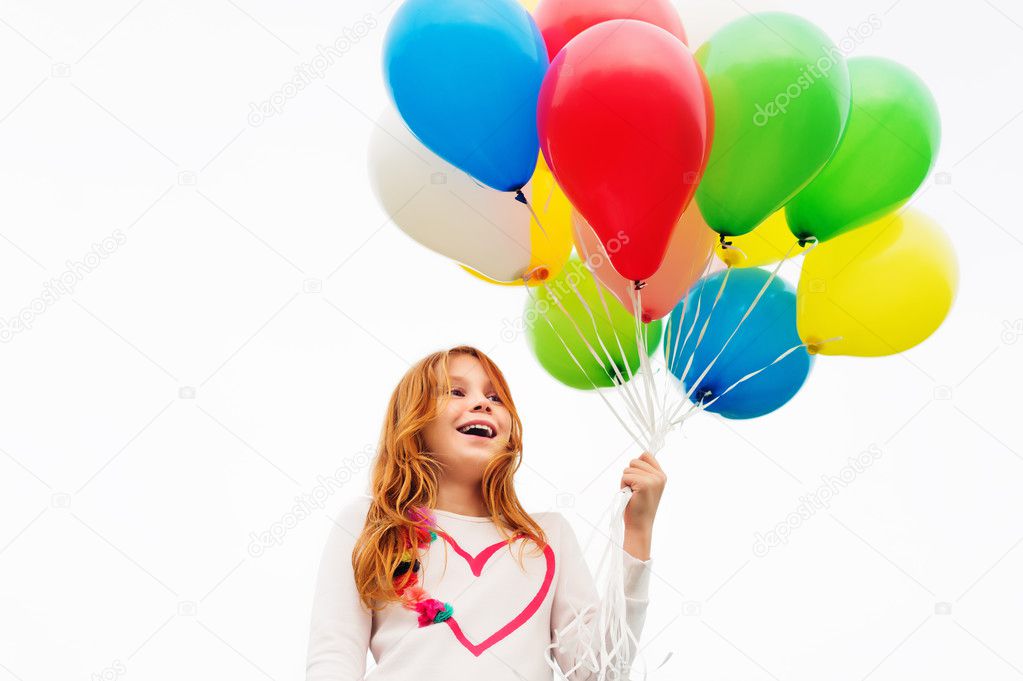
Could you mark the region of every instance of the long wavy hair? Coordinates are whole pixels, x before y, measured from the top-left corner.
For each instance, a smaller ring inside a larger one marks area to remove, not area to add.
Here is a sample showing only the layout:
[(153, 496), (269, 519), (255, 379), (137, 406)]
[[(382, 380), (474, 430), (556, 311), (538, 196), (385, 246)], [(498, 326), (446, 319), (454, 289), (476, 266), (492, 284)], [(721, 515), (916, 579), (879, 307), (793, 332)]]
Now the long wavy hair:
[(371, 478), (371, 501), (363, 530), (355, 545), (352, 556), (355, 581), (363, 605), (369, 610), (380, 610), (392, 602), (400, 601), (393, 579), (404, 551), (415, 547), (417, 534), (429, 530), (415, 512), (416, 507), (435, 508), (441, 463), (426, 447), (422, 432), (442, 411), (450, 395), (449, 357), (461, 353), (474, 357), (480, 362), (511, 417), (511, 432), (506, 450), (494, 456), (486, 465), (481, 482), (483, 498), (490, 517), (506, 539), (522, 534), (533, 541), (520, 543), (519, 561), (522, 565), (522, 547), (528, 542), (539, 554), (547, 542), (545, 533), (523, 508), (514, 489), (513, 476), (521, 464), (522, 444), (522, 425), (502, 371), (486, 354), (472, 346), (461, 345), (427, 355), (408, 370), (393, 391), (388, 404)]

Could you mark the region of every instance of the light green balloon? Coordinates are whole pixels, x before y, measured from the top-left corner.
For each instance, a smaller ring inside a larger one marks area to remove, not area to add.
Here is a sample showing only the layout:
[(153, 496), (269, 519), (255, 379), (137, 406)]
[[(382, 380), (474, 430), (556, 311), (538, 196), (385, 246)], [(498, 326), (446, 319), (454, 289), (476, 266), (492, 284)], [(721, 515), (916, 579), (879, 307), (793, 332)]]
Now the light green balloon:
[(850, 86), (846, 62), (841, 52), (821, 29), (798, 16), (777, 12), (753, 14), (726, 25), (695, 53), (706, 75), (714, 102), (714, 137), (709, 162), (695, 196), (701, 212), (710, 227), (725, 236), (737, 236), (749, 232), (784, 205), (815, 177), (834, 153), (845, 127), (850, 105)]
[[(635, 335), (635, 319), (608, 289), (601, 286), (603, 301), (598, 293), (598, 282), (574, 253), (561, 273), (543, 286), (533, 287), (525, 308), (524, 317), (527, 341), (534, 355), (546, 371), (557, 380), (573, 388), (591, 390), (595, 387), (611, 387), (620, 383), (614, 365), (626, 380), (639, 369), (640, 361)], [(660, 319), (646, 324), (647, 355), (652, 354), (658, 346), (662, 329)], [(581, 331), (604, 365), (596, 360), (580, 336)], [(594, 314), (592, 319), (573, 289), (572, 284)], [(580, 370), (564, 347), (566, 343), (584, 371)], [(597, 338), (602, 340), (614, 364), (610, 363)], [(629, 368), (625, 367), (619, 341)], [(567, 317), (555, 300), (568, 312)], [(605, 303), (610, 314), (610, 321), (604, 307)]]
[(937, 104), (924, 82), (909, 69), (891, 60), (874, 57), (861, 57), (848, 60), (852, 91), (852, 107), (844, 136), (835, 153), (823, 170), (786, 207), (786, 219), (793, 234), (800, 238), (812, 236), (822, 242), (866, 224), (895, 210), (906, 202), (921, 185), (933, 166), (940, 145), (941, 127)]

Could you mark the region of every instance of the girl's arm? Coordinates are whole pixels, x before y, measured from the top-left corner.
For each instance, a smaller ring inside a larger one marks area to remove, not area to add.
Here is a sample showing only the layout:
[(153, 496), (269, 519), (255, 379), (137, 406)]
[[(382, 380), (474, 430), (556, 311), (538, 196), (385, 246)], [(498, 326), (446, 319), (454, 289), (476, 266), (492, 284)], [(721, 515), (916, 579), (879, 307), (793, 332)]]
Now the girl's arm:
[(654, 456), (645, 451), (638, 458), (631, 460), (629, 465), (624, 471), (620, 487), (630, 486), (633, 490), (633, 494), (626, 508), (624, 518), (625, 527), (624, 550), (640, 560), (647, 560), (650, 556), (650, 548), (655, 514), (666, 483), (666, 476)]
[(354, 581), (352, 555), (355, 541), (364, 527), (368, 500), (360, 498), (343, 507), (331, 529), (320, 563), (313, 603), (308, 647), (306, 681), (357, 681), (364, 677), (373, 615), (361, 603)]

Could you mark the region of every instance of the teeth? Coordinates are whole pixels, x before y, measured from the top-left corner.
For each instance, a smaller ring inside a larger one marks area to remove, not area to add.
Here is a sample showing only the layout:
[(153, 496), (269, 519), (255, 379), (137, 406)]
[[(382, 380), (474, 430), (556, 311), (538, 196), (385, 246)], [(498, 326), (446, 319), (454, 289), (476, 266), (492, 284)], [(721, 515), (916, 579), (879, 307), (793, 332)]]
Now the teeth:
[(477, 428), (481, 429), (485, 431), (488, 437), (493, 437), (493, 430), (488, 426), (481, 424), (472, 424), (459, 429), (459, 431), (463, 433), (467, 433), (470, 428)]

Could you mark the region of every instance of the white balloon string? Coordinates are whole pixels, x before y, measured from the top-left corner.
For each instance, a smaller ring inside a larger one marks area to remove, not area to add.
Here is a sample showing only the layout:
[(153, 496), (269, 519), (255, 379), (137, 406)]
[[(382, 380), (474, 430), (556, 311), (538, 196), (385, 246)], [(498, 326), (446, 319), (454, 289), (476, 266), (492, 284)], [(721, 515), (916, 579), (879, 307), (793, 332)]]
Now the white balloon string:
[(765, 366), (747, 374), (730, 385), (718, 395), (713, 397), (710, 401), (706, 403), (705, 408), (713, 404), (719, 399), (725, 395), (738, 385), (756, 376), (783, 359), (796, 350), (807, 346), (807, 343), (801, 343), (790, 348), (782, 353), (774, 360)]
[(634, 313), (633, 317), (634, 321), (635, 341), (640, 363), (640, 371), (644, 377), (643, 386), (646, 399), (645, 404), (648, 415), (648, 420), (650, 427), (651, 439), (656, 441), (657, 425), (654, 414), (654, 400), (651, 392), (652, 384), (652, 371), (649, 365), (649, 358), (646, 352), (646, 340), (644, 336), (643, 322), (641, 320), (642, 311), (641, 302), (641, 288), (629, 287)]
[[(695, 357), (712, 317), (714, 311), (723, 294), (732, 270), (730, 265), (726, 270), (710, 310), (686, 362), (685, 366), (679, 378), (680, 383), (684, 386), (685, 379), (695, 361)], [(686, 339), (687, 344), (691, 333), (700, 319), (700, 309), (705, 286), (700, 291), (697, 301), (697, 309), (694, 314), (693, 325)], [(671, 415), (670, 420), (674, 418), (682, 407), (688, 403), (691, 393), (685, 393)]]
[[(669, 313), (666, 334), (665, 368), (662, 386), (663, 398), (660, 414), (665, 431), (671, 428), (669, 414), (675, 411), (676, 404), (669, 402), (669, 396), (674, 400), (681, 397), (681, 381), (675, 376), (671, 370), (680, 347), (678, 343), (688, 307), (689, 295), (688, 290), (682, 300), (682, 309), (676, 325), (674, 346), (673, 347), (671, 330), (674, 313)], [(712, 262), (715, 257), (715, 252), (712, 247), (708, 252), (699, 282), (705, 278)], [(692, 281), (693, 263), (690, 263), (689, 277)], [(686, 400), (682, 398), (680, 403), (684, 404)], [(695, 322), (694, 318), (694, 323), (690, 328), (690, 334)], [(697, 303), (697, 317), (699, 308)], [(687, 333), (686, 343), (689, 337)]]
[(611, 404), (603, 393), (595, 384), (574, 354), (558, 330), (551, 322), (548, 318), (546, 311), (542, 310), (542, 306), (536, 305), (536, 297), (527, 285), (527, 293), (534, 302), (534, 308), (541, 308), (541, 315), (562, 344), (567, 353), (598, 395), (611, 411), (615, 417), (637, 445), (642, 447), (641, 438), (637, 437), (621, 417), (616, 409)]
[[(560, 298), (552, 292), (549, 286), (545, 283), (544, 285), (549, 294), (576, 330), (580, 338), (600, 365), (609, 376), (611, 375), (577, 323), (575, 319), (561, 303)], [(626, 393), (619, 392), (629, 409), (629, 414), (636, 426), (646, 435), (647, 428), (643, 423), (642, 412), (626, 398)], [(621, 385), (624, 380), (616, 363), (608, 357), (608, 361), (619, 379)], [(594, 328), (599, 341), (601, 335)]]
[[(609, 325), (611, 329), (618, 347), (622, 362), (629, 377), (622, 387), (631, 400), (638, 412), (639, 396), (634, 384), (632, 368), (623, 346), (604, 294), (603, 287), (592, 272), (597, 291)], [(585, 246), (583, 239), (579, 239), (579, 243), (585, 263), (589, 262), (590, 256)], [(587, 263), (587, 271), (590, 271)]]
[(532, 206), (528, 198), (521, 189), (517, 193), (522, 196), (523, 200), (532, 217), (536, 222), (541, 232), (548, 241), (550, 241), (550, 237), (546, 232), (541, 221)]
[[(622, 362), (625, 366), (631, 383), (633, 376), (630, 363), (627, 360), (626, 353), (622, 345), (612, 318), (609, 307), (606, 302), (602, 286), (597, 279), (596, 275), (591, 272), (591, 276), (593, 276), (597, 291), (609, 323), (611, 327), (621, 354)], [(587, 250), (583, 239), (579, 239), (579, 245), (581, 248), (584, 262), (588, 272), (590, 255)]]
[[(614, 369), (619, 381), (622, 397), (641, 420), (642, 413), (630, 390), (630, 383), (625, 380), (617, 363), (612, 357), (605, 344), (597, 324), (596, 319), (588, 302), (578, 289), (569, 275), (566, 280), (590, 318), (594, 333), (608, 361)], [(609, 324), (617, 339), (615, 327), (609, 316)], [(594, 284), (599, 292), (601, 284), (594, 277)], [(624, 358), (623, 350), (623, 362), (628, 367), (628, 362)], [(645, 426), (649, 430), (649, 425)]]
[[(569, 623), (554, 633), (552, 642), (545, 650), (545, 659), (558, 681), (568, 681), (580, 672), (575, 678), (594, 679), (598, 681), (625, 681), (632, 678), (631, 669), (636, 658), (641, 662), (642, 679), (647, 679), (647, 668), (637, 636), (630, 627), (625, 615), (627, 607), (624, 582), (624, 533), (624, 513), (632, 494), (631, 488), (625, 487), (615, 494), (604, 550), (597, 568), (595, 581), (600, 587), (597, 601), (586, 605), (580, 612), (573, 608), (574, 616)], [(561, 658), (574, 663), (565, 671), (551, 653), (556, 649), (563, 654)], [(566, 651), (565, 642), (572, 644)]]
[[(671, 362), (671, 366), (675, 366), (678, 359), (678, 353), (688, 342), (699, 320), (705, 286), (701, 286), (700, 291), (696, 301), (696, 309), (694, 312), (693, 318), (685, 337), (681, 343), (678, 342), (678, 335), (681, 331), (687, 308), (689, 295), (687, 295), (683, 302), (683, 312), (680, 318), (680, 323), (676, 333), (676, 340), (675, 347), (672, 353)], [(705, 281), (710, 267), (712, 254), (706, 263), (703, 276), (700, 281)], [(681, 380), (684, 373), (677, 379)]]
[[(703, 380), (723, 353), (731, 341), (735, 336), (745, 321), (751, 314), (759, 302), (769, 286), (776, 277), (779, 270), (791, 252), (798, 245), (797, 241), (789, 250), (785, 257), (777, 264), (771, 274), (765, 282), (755, 298), (738, 323), (717, 353), (701, 374), (693, 383), (691, 387), (686, 394), (686, 399), (688, 399)], [(730, 269), (726, 273), (726, 279)]]
[(544, 206), (544, 210), (546, 213), (549, 209), (551, 200), (554, 194), (557, 187), (556, 181), (551, 177), (550, 187), (545, 200)]

